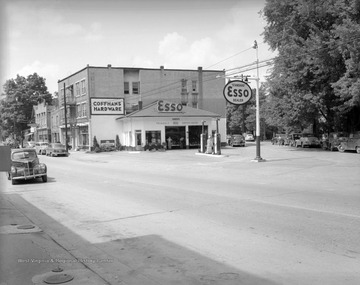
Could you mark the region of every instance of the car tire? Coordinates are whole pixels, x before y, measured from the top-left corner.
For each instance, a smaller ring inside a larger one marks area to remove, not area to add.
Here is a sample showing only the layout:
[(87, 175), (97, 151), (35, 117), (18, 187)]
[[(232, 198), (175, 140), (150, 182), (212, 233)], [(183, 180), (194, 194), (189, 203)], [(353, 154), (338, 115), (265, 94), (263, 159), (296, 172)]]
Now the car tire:
[(358, 154), (360, 154), (360, 147), (358, 145), (355, 149)]
[(47, 182), (47, 175), (43, 175), (45, 176), (42, 176), (42, 180), (43, 182)]
[(345, 148), (340, 144), (338, 147), (339, 152), (345, 152)]

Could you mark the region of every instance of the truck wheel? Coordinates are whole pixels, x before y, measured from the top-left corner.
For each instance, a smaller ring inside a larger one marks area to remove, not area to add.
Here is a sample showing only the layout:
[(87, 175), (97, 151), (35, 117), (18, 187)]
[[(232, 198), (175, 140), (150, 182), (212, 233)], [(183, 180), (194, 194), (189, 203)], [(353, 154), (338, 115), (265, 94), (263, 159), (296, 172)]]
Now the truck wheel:
[(356, 148), (356, 151), (359, 155), (360, 153), (360, 147), (358, 145)]

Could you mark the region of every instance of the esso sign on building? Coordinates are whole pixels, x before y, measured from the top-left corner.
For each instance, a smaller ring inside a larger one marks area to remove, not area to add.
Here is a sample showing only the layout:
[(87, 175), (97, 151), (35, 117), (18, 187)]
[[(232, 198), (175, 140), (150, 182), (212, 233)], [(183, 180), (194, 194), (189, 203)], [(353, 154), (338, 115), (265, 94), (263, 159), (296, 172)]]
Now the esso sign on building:
[(225, 98), (229, 103), (237, 105), (241, 105), (246, 103), (251, 99), (252, 95), (252, 91), (249, 85), (246, 83), (242, 81), (238, 80), (233, 80), (235, 81), (229, 81), (225, 86), (223, 92), (223, 94)]
[(157, 107), (158, 112), (181, 112), (183, 108), (183, 106), (182, 104), (178, 104), (164, 101), (159, 99)]

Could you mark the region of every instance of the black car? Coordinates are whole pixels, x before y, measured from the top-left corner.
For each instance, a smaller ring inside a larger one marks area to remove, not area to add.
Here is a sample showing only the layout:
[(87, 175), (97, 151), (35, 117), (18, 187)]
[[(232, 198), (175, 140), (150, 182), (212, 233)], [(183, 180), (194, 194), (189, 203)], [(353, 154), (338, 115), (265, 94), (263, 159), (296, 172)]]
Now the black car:
[(32, 148), (25, 148), (21, 149), (12, 149), (11, 154), (11, 169), (8, 173), (8, 179), (12, 181), (12, 185), (18, 180), (27, 180), (32, 179), (41, 178), (43, 182), (47, 182), (47, 167), (44, 163), (40, 163), (36, 151), (36, 149)]

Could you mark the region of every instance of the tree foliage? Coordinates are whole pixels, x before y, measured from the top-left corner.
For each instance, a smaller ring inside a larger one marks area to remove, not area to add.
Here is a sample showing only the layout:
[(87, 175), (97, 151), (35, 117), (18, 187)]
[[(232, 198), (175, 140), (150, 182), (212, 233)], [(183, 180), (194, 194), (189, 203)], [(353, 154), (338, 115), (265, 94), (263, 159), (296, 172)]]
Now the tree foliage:
[(52, 101), (52, 96), (48, 91), (45, 83), (45, 79), (36, 73), (25, 77), (17, 75), (15, 79), (8, 79), (3, 86), (2, 100), (0, 102), (0, 121), (1, 131), (4, 138), (11, 135), (21, 136), (23, 130), (28, 128), (27, 124), (32, 120), (33, 105), (44, 100), (50, 105)]
[[(256, 128), (256, 89), (253, 89), (253, 95), (251, 99), (246, 104), (242, 105), (235, 105), (227, 103), (226, 107), (227, 119), (227, 130), (229, 134), (242, 134), (248, 132), (252, 132), (255, 136)], [(266, 108), (268, 102), (266, 102), (267, 99), (265, 95), (266, 91), (266, 85), (264, 84), (260, 86), (259, 96), (260, 110), (260, 117), (261, 138), (267, 137), (271, 136), (272, 129), (268, 127), (268, 123), (266, 122), (265, 117), (267, 117)], [(266, 130), (271, 133), (266, 135)]]
[(268, 0), (262, 13), (267, 23), (264, 32), (265, 41), (270, 45), (271, 49), (278, 52), (271, 75), (268, 80), (269, 99), (267, 109), (267, 123), (284, 128), (302, 130), (310, 125), (316, 126), (328, 131), (341, 129), (351, 131), (360, 127), (360, 119), (358, 114), (360, 107), (360, 0), (304, 0), (300, 1), (294, 0), (279, 1), (275, 0)]

